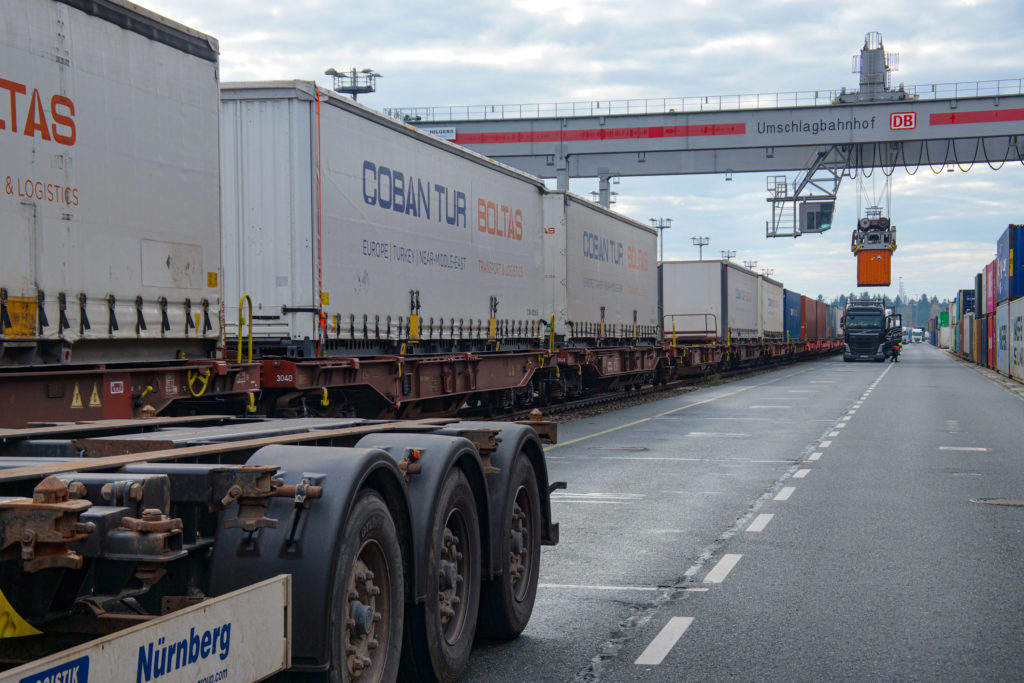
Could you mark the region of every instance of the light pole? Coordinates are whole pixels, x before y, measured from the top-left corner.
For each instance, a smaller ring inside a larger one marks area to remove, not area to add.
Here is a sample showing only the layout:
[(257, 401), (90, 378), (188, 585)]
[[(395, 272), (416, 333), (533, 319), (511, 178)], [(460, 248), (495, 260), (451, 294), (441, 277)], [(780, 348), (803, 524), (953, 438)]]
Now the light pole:
[(744, 267), (748, 269), (748, 270), (752, 270), (756, 269), (758, 262), (755, 260), (744, 260)]
[(367, 67), (359, 71), (354, 67), (349, 71), (340, 72), (333, 68), (327, 69), (324, 74), (333, 77), (333, 89), (337, 92), (351, 95), (355, 101), (358, 94), (366, 94), (375, 92), (376, 88), (375, 80), (382, 75)]
[(770, 277), (774, 272), (774, 268), (763, 268), (762, 270), (762, 274), (766, 277)]
[(691, 239), (694, 245), (699, 247), (699, 260), (702, 260), (702, 251), (703, 247), (710, 243), (710, 237), (705, 236), (697, 237), (693, 236)]
[(651, 218), (649, 220), (653, 228), (658, 229), (659, 245), (659, 255), (658, 260), (663, 262), (663, 231), (671, 227), (672, 219), (670, 218), (657, 218), (659, 219)]
[(731, 260), (736, 254), (735, 250), (721, 250), (721, 255), (723, 259), (727, 261)]

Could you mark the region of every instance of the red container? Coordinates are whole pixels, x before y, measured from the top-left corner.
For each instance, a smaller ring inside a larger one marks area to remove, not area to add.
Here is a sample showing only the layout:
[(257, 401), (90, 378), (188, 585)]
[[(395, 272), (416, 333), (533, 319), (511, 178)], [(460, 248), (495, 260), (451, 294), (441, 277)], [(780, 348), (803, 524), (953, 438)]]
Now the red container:
[(991, 369), (996, 369), (996, 363), (997, 349), (996, 344), (997, 332), (996, 317), (994, 314), (989, 316), (988, 321), (988, 352), (987, 367)]
[(827, 322), (826, 303), (801, 295), (801, 339), (805, 341), (819, 341), (827, 338)]

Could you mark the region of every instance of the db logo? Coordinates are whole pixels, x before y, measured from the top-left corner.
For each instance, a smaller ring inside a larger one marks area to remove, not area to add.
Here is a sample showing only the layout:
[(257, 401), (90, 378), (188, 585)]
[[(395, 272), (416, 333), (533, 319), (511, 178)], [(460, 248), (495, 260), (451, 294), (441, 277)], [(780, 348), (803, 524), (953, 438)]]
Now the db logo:
[(556, 228), (553, 226), (546, 226), (543, 231), (545, 235), (552, 235), (556, 234)]
[(890, 114), (890, 130), (911, 130), (916, 128), (916, 112), (894, 112)]

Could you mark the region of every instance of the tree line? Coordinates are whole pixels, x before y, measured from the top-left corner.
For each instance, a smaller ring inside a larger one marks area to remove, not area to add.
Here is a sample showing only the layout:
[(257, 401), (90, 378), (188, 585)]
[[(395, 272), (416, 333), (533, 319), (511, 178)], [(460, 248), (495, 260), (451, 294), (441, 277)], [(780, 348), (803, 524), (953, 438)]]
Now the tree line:
[[(950, 303), (948, 299), (940, 300), (935, 296), (930, 297), (926, 294), (922, 294), (918, 299), (909, 297), (904, 303), (899, 296), (891, 300), (888, 296), (877, 294), (872, 295), (865, 291), (858, 293), (852, 292), (848, 295), (841, 295), (829, 303), (844, 308), (849, 300), (883, 300), (886, 307), (892, 309), (903, 316), (903, 326), (908, 327), (926, 328), (928, 320), (937, 316), (940, 311), (947, 310)], [(818, 300), (825, 301), (824, 297), (819, 295)]]

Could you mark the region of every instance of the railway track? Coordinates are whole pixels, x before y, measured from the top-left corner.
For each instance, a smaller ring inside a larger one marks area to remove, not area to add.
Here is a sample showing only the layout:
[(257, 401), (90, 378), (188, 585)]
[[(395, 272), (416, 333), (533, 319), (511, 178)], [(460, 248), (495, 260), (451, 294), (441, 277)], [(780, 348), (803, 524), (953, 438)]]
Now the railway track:
[(670, 381), (656, 385), (647, 385), (637, 389), (620, 389), (575, 399), (556, 402), (537, 408), (524, 408), (495, 416), (491, 419), (516, 421), (529, 419), (533, 410), (540, 410), (546, 419), (558, 422), (568, 422), (590, 414), (608, 412), (692, 391), (741, 377), (758, 375), (773, 369), (798, 362), (797, 358), (753, 367), (742, 367), (704, 375), (696, 375)]

